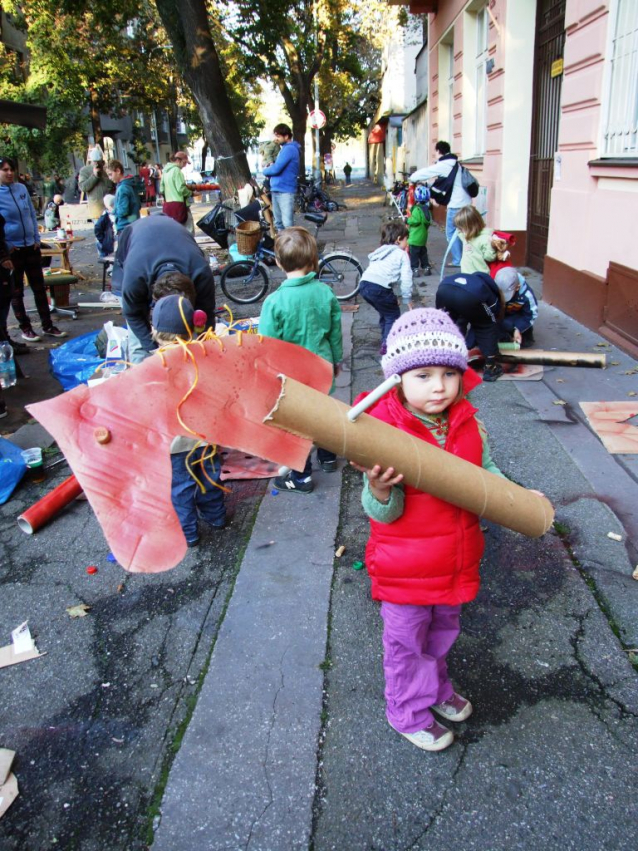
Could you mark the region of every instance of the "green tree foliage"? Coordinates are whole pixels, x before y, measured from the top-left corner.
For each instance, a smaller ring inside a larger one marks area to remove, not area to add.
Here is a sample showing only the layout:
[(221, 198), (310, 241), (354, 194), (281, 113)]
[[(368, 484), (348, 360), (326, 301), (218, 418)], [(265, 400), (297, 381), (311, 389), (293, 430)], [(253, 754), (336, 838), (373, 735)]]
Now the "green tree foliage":
[(213, 0), (212, 5), (228, 36), (242, 45), (243, 57), (242, 64), (247, 75), (269, 79), (280, 92), (291, 120), (294, 138), (302, 144), (306, 132), (308, 111), (314, 107), (314, 82), (317, 77), (320, 85), (320, 103), (330, 122), (323, 134), (328, 146), (332, 137), (346, 138), (365, 126), (375, 109), (379, 82), (381, 47), (389, 29), (398, 25), (398, 12), (383, 0), (239, 0), (230, 7), (222, 0)]

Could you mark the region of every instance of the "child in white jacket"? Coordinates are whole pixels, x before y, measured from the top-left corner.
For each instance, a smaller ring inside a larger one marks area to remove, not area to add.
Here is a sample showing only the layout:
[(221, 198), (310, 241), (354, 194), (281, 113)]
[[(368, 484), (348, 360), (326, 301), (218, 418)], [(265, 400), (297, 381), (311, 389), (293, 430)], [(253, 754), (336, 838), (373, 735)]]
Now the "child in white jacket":
[(369, 255), (370, 264), (364, 273), (360, 286), (360, 292), (364, 299), (376, 309), (379, 314), (379, 322), (381, 333), (381, 354), (385, 352), (385, 341), (394, 322), (400, 315), (399, 303), (392, 289), (392, 284), (400, 280), (401, 296), (412, 310), (412, 271), (407, 247), (408, 241), (408, 229), (404, 222), (392, 221), (384, 225), (381, 232), (381, 246)]

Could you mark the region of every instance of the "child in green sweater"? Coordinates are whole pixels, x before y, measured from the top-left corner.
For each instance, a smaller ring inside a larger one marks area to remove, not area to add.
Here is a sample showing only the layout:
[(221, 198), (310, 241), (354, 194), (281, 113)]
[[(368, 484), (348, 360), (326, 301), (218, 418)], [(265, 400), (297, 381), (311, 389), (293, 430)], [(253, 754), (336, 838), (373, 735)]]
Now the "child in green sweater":
[(427, 243), (429, 228), (432, 219), (429, 204), (429, 189), (425, 186), (418, 185), (415, 190), (415, 204), (410, 215), (407, 220), (409, 231), (408, 244), (411, 268), (415, 277), (419, 274), (419, 266), (425, 276), (430, 276), (431, 270), (427, 248)]
[(495, 248), (492, 244), (493, 230), (487, 227), (483, 218), (475, 207), (469, 205), (460, 209), (454, 219), (454, 224), (460, 235), (463, 248), (461, 263), (461, 272), (467, 274), (479, 272), (490, 274), (488, 263), (493, 262), (497, 256)]
[[(335, 378), (338, 373), (343, 356), (342, 343), (341, 308), (330, 287), (317, 279), (318, 257), (316, 239), (303, 227), (289, 227), (279, 234), (275, 242), (275, 253), (277, 264), (287, 276), (279, 288), (265, 299), (259, 321), (259, 334), (296, 344), (322, 357), (333, 365)], [(308, 494), (314, 490), (310, 454), (303, 471), (291, 471), (286, 475), (275, 478), (273, 485), (278, 492)], [(318, 448), (316, 453), (323, 472), (337, 471), (337, 459), (334, 453)]]

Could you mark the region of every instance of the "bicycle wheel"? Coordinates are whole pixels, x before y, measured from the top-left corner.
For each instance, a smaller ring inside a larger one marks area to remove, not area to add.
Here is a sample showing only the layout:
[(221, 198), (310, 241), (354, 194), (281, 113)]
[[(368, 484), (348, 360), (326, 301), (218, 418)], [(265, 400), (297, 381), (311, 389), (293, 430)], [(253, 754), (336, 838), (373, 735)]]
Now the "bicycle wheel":
[(268, 290), (269, 280), (268, 274), (261, 264), (246, 260), (232, 263), (226, 267), (222, 273), (220, 283), (223, 292), (231, 300), (239, 304), (248, 304), (256, 302), (262, 298)]
[(335, 252), (325, 256), (320, 260), (318, 276), (321, 281), (331, 287), (338, 301), (344, 301), (354, 297), (358, 293), (363, 269), (359, 261), (351, 255)]

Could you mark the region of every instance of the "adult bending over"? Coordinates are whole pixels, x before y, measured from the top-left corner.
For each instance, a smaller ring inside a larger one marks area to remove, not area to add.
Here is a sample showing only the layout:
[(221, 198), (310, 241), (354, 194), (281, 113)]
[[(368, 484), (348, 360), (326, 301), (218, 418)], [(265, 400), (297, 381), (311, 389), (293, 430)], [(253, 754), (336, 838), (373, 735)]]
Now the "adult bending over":
[(498, 286), (488, 274), (481, 272), (469, 274), (460, 273), (443, 278), (436, 293), (436, 308), (445, 310), (454, 321), (463, 335), (466, 336), (470, 325), (476, 341), (486, 359), (483, 380), (487, 382), (496, 381), (503, 373), (502, 367), (497, 361), (499, 354), (498, 342), (499, 336), (499, 324), (503, 315), (504, 300)]
[(207, 260), (191, 235), (183, 226), (163, 214), (137, 220), (124, 230), (119, 240), (113, 269), (112, 292), (122, 297), (123, 312), (129, 328), (129, 359), (134, 363), (139, 363), (147, 357), (155, 347), (151, 334), (150, 311), (154, 296), (154, 286), (170, 274), (180, 273), (177, 286), (163, 290), (161, 295), (167, 295), (173, 292), (190, 296), (178, 282), (185, 276), (192, 281), (195, 290), (194, 307), (206, 312), (209, 324), (214, 322), (215, 306), (215, 280)]

